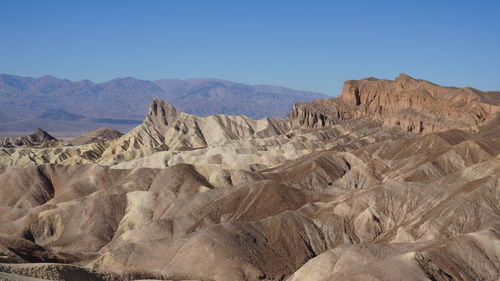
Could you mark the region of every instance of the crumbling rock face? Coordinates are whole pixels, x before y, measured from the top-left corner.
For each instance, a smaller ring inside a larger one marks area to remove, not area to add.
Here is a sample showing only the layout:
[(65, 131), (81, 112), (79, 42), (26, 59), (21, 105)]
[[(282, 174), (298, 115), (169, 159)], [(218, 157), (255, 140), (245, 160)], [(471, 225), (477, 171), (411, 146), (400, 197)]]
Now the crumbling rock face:
[(330, 100), (323, 100), (321, 101), (316, 101), (309, 103), (298, 103), (293, 106), (289, 118), (294, 126), (298, 128), (304, 127), (305, 128), (316, 128), (329, 127), (342, 122), (344, 120), (348, 120), (353, 118), (353, 115), (348, 111), (341, 110), (336, 105), (332, 106), (328, 101)]
[(314, 101), (310, 103), (302, 103), (296, 104), (290, 116), (294, 124), (311, 128), (327, 126), (340, 123), (356, 117), (365, 116), (380, 120), (386, 125), (397, 125), (410, 132), (424, 133), (442, 131), (452, 129), (472, 129), (492, 118), (496, 112), (500, 111), (499, 105), (499, 92), (483, 92), (470, 88), (443, 87), (423, 80), (418, 80), (402, 74), (394, 80), (384, 80), (372, 78), (346, 81), (339, 97), (321, 101)]

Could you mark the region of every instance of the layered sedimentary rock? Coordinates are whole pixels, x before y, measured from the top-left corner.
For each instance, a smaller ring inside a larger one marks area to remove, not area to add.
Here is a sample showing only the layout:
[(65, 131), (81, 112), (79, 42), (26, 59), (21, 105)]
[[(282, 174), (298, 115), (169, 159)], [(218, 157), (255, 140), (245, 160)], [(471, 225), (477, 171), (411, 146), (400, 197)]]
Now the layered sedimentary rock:
[(99, 143), (113, 140), (118, 138), (124, 135), (120, 132), (114, 129), (108, 128), (99, 128), (99, 129), (85, 133), (79, 136), (74, 138), (69, 141), (69, 144), (74, 145), (82, 145), (94, 143)]
[(199, 117), (181, 112), (171, 105), (160, 99), (155, 99), (150, 106), (149, 111), (143, 124), (135, 128), (119, 140), (123, 143), (127, 143), (129, 147), (136, 148), (155, 147), (164, 145), (170, 148), (196, 148), (220, 144), (233, 140), (241, 140), (272, 137), (285, 134), (290, 128), (288, 122), (284, 120), (266, 118), (258, 120), (254, 120), (243, 116), (213, 115), (206, 117)]
[(17, 137), (0, 137), (0, 147), (8, 147), (6, 148), (15, 147), (20, 147), (24, 146), (29, 147), (36, 147), (53, 146), (57, 144), (57, 140), (47, 132), (39, 128), (36, 132), (27, 136)]
[(368, 116), (373, 119), (377, 119), (388, 125), (397, 125), (408, 131), (422, 133), (434, 132), (452, 129), (473, 129), (495, 115), (499, 110), (499, 92), (484, 92), (471, 88), (444, 87), (422, 80), (418, 80), (403, 74), (393, 80), (384, 80), (373, 78), (346, 81), (339, 97), (326, 100), (316, 101), (309, 103), (299, 103), (295, 105), (290, 115), (296, 126), (315, 127), (322, 127), (340, 123), (361, 116)]
[[(234, 163), (236, 168), (239, 164), (249, 167), (254, 164), (267, 166), (279, 164), (282, 160), (295, 158), (327, 145), (323, 140), (342, 133), (336, 129), (326, 130), (330, 132), (301, 134), (301, 138), (291, 138), (290, 134), (292, 129), (288, 120), (267, 118), (256, 120), (241, 116), (214, 115), (206, 117), (199, 117), (181, 112), (164, 101), (157, 99), (152, 102), (145, 122), (119, 138), (87, 143), (88, 137), (80, 137), (70, 141), (74, 146), (61, 146), (56, 149), (35, 149), (27, 147), (23, 149), (6, 148), (0, 150), (0, 165), (53, 163), (57, 164), (98, 163), (103, 165), (110, 166), (122, 163), (128, 167), (135, 166), (139, 163), (148, 163), (148, 167), (163, 167), (179, 163), (205, 162), (211, 164)], [(231, 160), (232, 155), (236, 155), (238, 159)], [(96, 135), (95, 131), (87, 135)], [(304, 142), (305, 138), (311, 141)]]
[[(368, 79), (348, 82), (340, 98), (297, 105), (288, 119), (251, 119), (233, 116), (198, 117), (183, 113), (161, 100), (154, 100), (143, 124), (119, 138), (91, 144), (40, 149), (26, 147), (1, 149), (0, 188), (0, 277), (9, 280), (228, 280), (367, 280), (497, 280), (500, 276), (500, 137), (499, 93), (442, 87), (403, 76), (393, 81)], [(411, 127), (417, 121), (425, 121), (424, 127)], [(446, 109), (438, 98), (445, 98), (450, 105)]]

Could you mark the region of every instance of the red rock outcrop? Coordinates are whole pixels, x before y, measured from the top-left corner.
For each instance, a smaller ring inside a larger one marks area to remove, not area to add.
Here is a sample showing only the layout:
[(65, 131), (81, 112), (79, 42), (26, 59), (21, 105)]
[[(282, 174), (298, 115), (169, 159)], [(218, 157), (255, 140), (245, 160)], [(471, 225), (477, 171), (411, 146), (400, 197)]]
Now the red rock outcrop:
[(360, 80), (349, 80), (344, 83), (343, 91), (338, 98), (316, 101), (309, 103), (299, 103), (294, 106), (289, 116), (295, 126), (312, 128), (328, 126), (358, 117), (366, 116), (380, 121), (386, 125), (397, 125), (408, 131), (415, 132), (435, 132), (453, 129), (474, 129), (500, 111), (500, 101), (498, 92), (484, 92), (471, 88), (460, 88), (440, 86), (424, 80), (419, 80), (402, 74), (394, 80), (387, 80), (372, 78), (368, 78)]

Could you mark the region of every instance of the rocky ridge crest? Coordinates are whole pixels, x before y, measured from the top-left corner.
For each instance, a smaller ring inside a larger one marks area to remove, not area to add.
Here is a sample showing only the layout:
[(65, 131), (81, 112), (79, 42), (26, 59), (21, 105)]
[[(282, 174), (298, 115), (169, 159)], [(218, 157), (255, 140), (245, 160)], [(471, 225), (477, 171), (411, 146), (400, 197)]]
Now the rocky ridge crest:
[(41, 147), (55, 145), (57, 144), (57, 139), (52, 136), (44, 130), (39, 128), (34, 133), (27, 136), (17, 137), (0, 137), (0, 147), (24, 147), (22, 146), (31, 147)]
[(345, 81), (342, 92), (338, 98), (314, 101), (310, 103), (297, 103), (293, 108), (289, 116), (295, 126), (308, 127), (322, 127), (347, 121), (359, 117), (367, 117), (380, 121), (385, 125), (397, 125), (410, 132), (424, 133), (435, 132), (453, 129), (475, 129), (486, 121), (492, 118), (500, 109), (499, 92), (484, 92), (471, 88), (460, 88), (439, 86), (424, 80), (418, 80), (401, 73), (395, 80), (387, 80), (372, 78)]

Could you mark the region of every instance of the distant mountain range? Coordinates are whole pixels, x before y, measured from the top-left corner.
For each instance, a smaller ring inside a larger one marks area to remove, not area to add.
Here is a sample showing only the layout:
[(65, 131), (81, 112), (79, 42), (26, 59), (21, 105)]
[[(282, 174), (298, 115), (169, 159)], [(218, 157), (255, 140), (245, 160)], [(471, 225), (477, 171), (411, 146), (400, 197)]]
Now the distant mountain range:
[(294, 103), (327, 98), (327, 95), (313, 92), (294, 90), (282, 87), (265, 85), (248, 85), (219, 79), (191, 79), (187, 80), (167, 79), (152, 81), (129, 78), (118, 78), (101, 84), (86, 80), (75, 82), (50, 76), (34, 78), (0, 74), (0, 135), (15, 135), (22, 132), (32, 131), (40, 127), (58, 135), (72, 135), (105, 126), (125, 131), (142, 122), (151, 100), (157, 97), (165, 100), (185, 112), (201, 116), (216, 114), (243, 115), (256, 119), (267, 117), (285, 117)]

